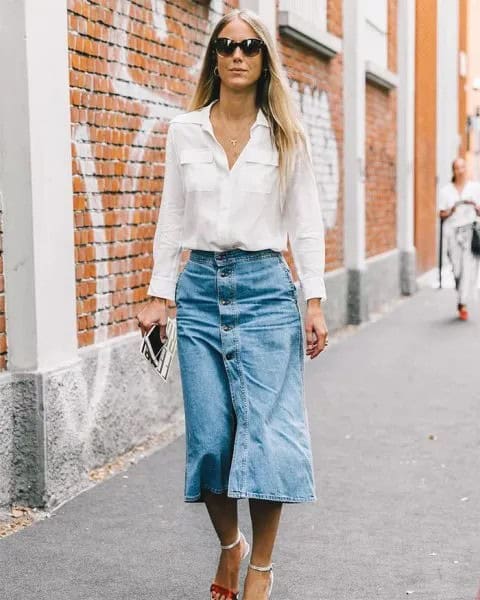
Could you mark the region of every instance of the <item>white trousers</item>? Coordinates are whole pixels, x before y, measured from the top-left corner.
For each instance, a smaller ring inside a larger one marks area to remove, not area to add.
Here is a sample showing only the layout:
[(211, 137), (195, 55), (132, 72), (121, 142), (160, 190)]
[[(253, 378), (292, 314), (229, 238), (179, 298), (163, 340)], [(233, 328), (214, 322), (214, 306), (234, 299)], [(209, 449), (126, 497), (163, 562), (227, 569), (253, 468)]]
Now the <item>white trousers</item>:
[(461, 226), (447, 230), (447, 253), (452, 265), (458, 297), (458, 303), (466, 305), (470, 299), (474, 297), (478, 286), (478, 282), (480, 265), (480, 257), (473, 255), (471, 251), (472, 229), (472, 224)]

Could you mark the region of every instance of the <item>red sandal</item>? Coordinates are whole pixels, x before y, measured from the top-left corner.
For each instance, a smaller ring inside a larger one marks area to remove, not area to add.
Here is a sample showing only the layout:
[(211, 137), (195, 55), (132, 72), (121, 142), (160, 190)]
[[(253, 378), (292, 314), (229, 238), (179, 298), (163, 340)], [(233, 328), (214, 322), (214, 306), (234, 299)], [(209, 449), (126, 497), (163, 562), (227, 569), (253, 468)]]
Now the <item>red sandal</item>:
[[(210, 587), (210, 598), (212, 598), (214, 594), (219, 594), (220, 596), (224, 596), (226, 600), (238, 600), (239, 596), (239, 592), (235, 592), (219, 585), (214, 582)], [(242, 560), (247, 556), (250, 550), (250, 546), (248, 542), (247, 542), (243, 533), (239, 531), (237, 539), (235, 542), (229, 545), (221, 545), (221, 550), (228, 550), (233, 548), (237, 545), (243, 540), (244, 546), (244, 550), (240, 560)]]
[(234, 592), (218, 585), (214, 583), (210, 586), (211, 599), (215, 593), (220, 595), (219, 597), (223, 596), (227, 600), (238, 600), (239, 596), (239, 592)]

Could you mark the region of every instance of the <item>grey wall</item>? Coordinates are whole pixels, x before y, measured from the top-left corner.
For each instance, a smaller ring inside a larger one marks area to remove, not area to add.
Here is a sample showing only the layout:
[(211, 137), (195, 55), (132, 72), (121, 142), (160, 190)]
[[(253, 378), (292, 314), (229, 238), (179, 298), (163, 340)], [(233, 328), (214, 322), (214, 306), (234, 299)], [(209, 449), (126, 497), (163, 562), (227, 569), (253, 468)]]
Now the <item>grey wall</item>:
[[(401, 295), (401, 257), (398, 249), (367, 260), (365, 273), (361, 276), (366, 280), (366, 291), (367, 297), (365, 301), (367, 308), (366, 319), (370, 313), (378, 311), (384, 304)], [(325, 278), (328, 300), (324, 306), (327, 323), (330, 331), (334, 331), (345, 326), (350, 323), (349, 306), (353, 299), (348, 297), (349, 289), (349, 277), (353, 276), (345, 269), (340, 269), (327, 273)], [(362, 293), (362, 286), (353, 286), (357, 294)], [(407, 293), (412, 293), (413, 287), (410, 283)], [(352, 302), (356, 305), (361, 302)]]
[(27, 504), (51, 506), (77, 493), (89, 485), (88, 470), (106, 463), (148, 437), (159, 433), (168, 426), (182, 420), (180, 379), (176, 360), (170, 382), (164, 383), (139, 354), (139, 335), (130, 335), (117, 340), (80, 351), (80, 361), (63, 369), (41, 374), (5, 375), (0, 387), (0, 506), (15, 501)]
[(327, 292), (327, 301), (325, 305), (325, 314), (329, 329), (333, 331), (345, 326), (348, 321), (347, 299), (348, 287), (348, 275), (346, 269), (340, 269), (326, 274), (325, 280)]
[(2, 376), (0, 380), (0, 507), (8, 504), (12, 496), (12, 488), (13, 482), (12, 473), (14, 452), (13, 449), (13, 431), (14, 427), (13, 420), (13, 408), (12, 404), (13, 398), (11, 382), (9, 376)]
[(400, 264), (400, 253), (396, 250), (375, 257), (367, 261), (367, 280), (368, 300), (369, 312), (377, 312), (385, 303), (401, 295)]

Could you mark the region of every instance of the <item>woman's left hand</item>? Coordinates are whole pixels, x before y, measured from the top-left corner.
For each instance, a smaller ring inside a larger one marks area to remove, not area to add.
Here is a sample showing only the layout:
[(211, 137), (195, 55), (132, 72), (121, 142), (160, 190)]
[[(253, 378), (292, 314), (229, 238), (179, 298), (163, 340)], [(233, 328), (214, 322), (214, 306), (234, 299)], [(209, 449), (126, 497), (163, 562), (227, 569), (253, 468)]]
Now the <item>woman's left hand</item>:
[(312, 298), (307, 301), (307, 307), (305, 317), (305, 326), (307, 346), (306, 353), (312, 359), (319, 355), (324, 350), (328, 344), (328, 331), (325, 320), (321, 303), (319, 298)]

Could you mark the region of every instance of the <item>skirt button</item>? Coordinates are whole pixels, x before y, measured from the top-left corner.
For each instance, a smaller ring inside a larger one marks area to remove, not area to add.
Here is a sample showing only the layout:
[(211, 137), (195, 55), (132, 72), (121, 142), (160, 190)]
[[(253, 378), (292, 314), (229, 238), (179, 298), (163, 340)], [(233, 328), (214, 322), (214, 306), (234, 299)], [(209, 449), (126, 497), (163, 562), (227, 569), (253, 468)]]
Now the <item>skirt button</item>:
[(233, 359), (234, 355), (233, 352), (228, 352), (230, 353), (227, 353), (225, 357), (226, 357), (227, 360), (229, 360)]

